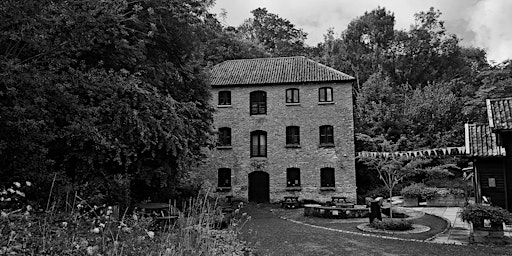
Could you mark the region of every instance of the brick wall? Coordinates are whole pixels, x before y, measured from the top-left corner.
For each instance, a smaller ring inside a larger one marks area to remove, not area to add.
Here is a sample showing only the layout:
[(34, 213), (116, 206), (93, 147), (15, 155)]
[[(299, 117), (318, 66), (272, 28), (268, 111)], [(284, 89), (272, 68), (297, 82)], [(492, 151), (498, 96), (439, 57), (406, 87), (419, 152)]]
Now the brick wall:
[[(208, 179), (207, 184), (215, 189), (217, 185), (217, 168), (230, 168), (232, 172), (231, 182), (233, 187), (229, 192), (219, 192), (220, 196), (229, 194), (240, 199), (248, 199), (248, 174), (257, 170), (264, 171), (269, 174), (270, 193), (270, 202), (281, 201), (284, 196), (299, 196), (299, 199), (313, 199), (319, 201), (328, 201), (333, 196), (345, 196), (355, 202), (356, 196), (353, 109), (351, 82), (334, 84), (310, 84), (232, 87), (218, 88), (213, 88), (213, 94), (212, 104), (216, 109), (214, 116), (215, 130), (221, 127), (230, 127), (232, 131), (232, 147), (228, 149), (219, 149), (208, 152), (208, 160), (200, 167), (202, 175)], [(267, 158), (250, 158), (250, 132), (256, 130), (262, 130), (267, 132)], [(262, 90), (267, 93), (267, 115), (251, 115), (249, 111), (249, 96), (251, 91)], [(319, 129), (320, 125), (332, 125), (334, 129), (334, 137), (335, 147), (327, 148), (319, 147)], [(320, 169), (324, 167), (331, 167), (335, 169), (335, 190), (320, 190)], [(296, 191), (287, 190), (286, 177), (286, 169), (291, 167), (300, 168), (300, 190)], [(300, 148), (286, 148), (286, 126), (300, 126)], [(318, 91), (319, 87), (332, 87), (334, 104), (318, 104)], [(285, 90), (289, 88), (298, 88), (300, 92), (300, 105), (285, 104)], [(227, 90), (231, 91), (231, 107), (217, 107), (218, 91)]]

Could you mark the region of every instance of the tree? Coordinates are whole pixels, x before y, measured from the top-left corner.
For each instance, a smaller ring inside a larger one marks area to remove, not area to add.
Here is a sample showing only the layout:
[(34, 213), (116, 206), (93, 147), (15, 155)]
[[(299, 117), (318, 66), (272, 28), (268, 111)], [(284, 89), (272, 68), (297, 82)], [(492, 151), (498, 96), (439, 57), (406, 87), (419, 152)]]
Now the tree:
[(210, 96), (201, 52), (208, 32), (207, 23), (212, 16), (206, 10), (212, 1), (186, 0), (155, 0), (136, 2), (95, 0), (91, 1), (5, 1), (0, 4), (0, 45), (6, 46), (0, 54), (0, 166), (0, 176), (12, 180), (30, 177), (37, 181), (49, 180), (57, 172), (63, 181), (74, 185), (76, 190), (89, 191), (88, 195), (96, 202), (114, 201), (129, 204), (131, 199), (149, 195), (132, 191), (159, 192), (175, 193), (177, 185), (186, 177), (190, 167), (202, 158), (201, 149), (210, 143), (212, 112), (208, 102)]
[(426, 12), (422, 12), (415, 14), (415, 18), (416, 24), (412, 26), (409, 32), (404, 32), (396, 33), (392, 48), (394, 61), (394, 65), (393, 80), (400, 84), (406, 83), (411, 84), (414, 88), (418, 86), (424, 86), (429, 82), (448, 80), (455, 78), (461, 74), (461, 70), (465, 67), (466, 63), (461, 55), (461, 49), (458, 44), (459, 40), (455, 35), (446, 33), (444, 22), (440, 20), (441, 12), (432, 7)]
[(266, 8), (258, 8), (250, 12), (253, 14), (253, 18), (247, 19), (238, 29), (245, 39), (251, 40), (262, 45), (272, 56), (290, 56), (305, 55), (306, 51), (305, 41), (307, 37), (307, 33), (297, 28), (289, 20), (282, 18), (275, 14), (268, 12)]
[(387, 52), (394, 39), (394, 29), (395, 19), (394, 15), (383, 7), (379, 7), (369, 12), (365, 12), (363, 16), (357, 18), (349, 23), (347, 28), (342, 35), (342, 40), (346, 50), (347, 58), (358, 81), (358, 84), (362, 84), (368, 79), (370, 75), (386, 67), (387, 59)]

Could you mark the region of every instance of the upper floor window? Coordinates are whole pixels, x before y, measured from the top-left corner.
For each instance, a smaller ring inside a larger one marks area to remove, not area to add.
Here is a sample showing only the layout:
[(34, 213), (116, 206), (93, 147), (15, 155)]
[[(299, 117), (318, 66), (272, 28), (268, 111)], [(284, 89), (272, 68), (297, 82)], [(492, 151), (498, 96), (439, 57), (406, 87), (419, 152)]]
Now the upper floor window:
[(286, 103), (299, 103), (299, 89), (293, 88), (291, 89), (287, 89), (286, 92)]
[(266, 157), (267, 153), (266, 151), (267, 149), (267, 133), (263, 131), (253, 131), (255, 132), (251, 132), (251, 153), (250, 151), (251, 157)]
[(222, 168), (218, 169), (218, 187), (231, 187), (231, 169), (227, 168)]
[(323, 87), (319, 89), (319, 102), (333, 102), (333, 91), (331, 87)]
[(335, 179), (334, 168), (321, 168), (320, 171), (321, 172), (320, 175), (321, 187), (335, 187)]
[(231, 128), (225, 127), (221, 128), (219, 128), (218, 137), (218, 146), (231, 146)]
[(266, 114), (266, 92), (262, 91), (255, 91), (250, 93), (250, 115)]
[(290, 126), (286, 127), (286, 145), (300, 145), (300, 130), (298, 126)]
[(287, 187), (299, 187), (300, 185), (300, 169), (298, 168), (288, 168), (286, 178), (287, 176)]
[(231, 105), (231, 92), (229, 91), (219, 91), (218, 98), (218, 105)]
[(323, 146), (330, 146), (334, 145), (333, 126), (329, 125), (322, 125), (324, 126), (320, 126), (320, 145)]

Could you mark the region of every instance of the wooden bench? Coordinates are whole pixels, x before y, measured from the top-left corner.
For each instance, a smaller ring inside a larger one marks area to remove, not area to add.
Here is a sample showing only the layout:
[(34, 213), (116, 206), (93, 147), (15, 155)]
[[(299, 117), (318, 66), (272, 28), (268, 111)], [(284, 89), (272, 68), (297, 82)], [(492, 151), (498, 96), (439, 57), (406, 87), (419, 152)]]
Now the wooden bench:
[(298, 200), (299, 197), (297, 196), (286, 196), (285, 195), (284, 200), (281, 205), (285, 208), (294, 209), (292, 208), (297, 208), (301, 205), (300, 204)]

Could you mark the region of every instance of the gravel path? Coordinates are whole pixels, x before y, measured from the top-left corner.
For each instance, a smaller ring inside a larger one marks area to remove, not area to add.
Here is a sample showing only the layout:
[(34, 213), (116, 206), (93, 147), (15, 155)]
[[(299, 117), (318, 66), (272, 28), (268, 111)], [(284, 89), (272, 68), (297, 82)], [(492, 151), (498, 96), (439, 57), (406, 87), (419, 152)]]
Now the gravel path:
[(253, 218), (244, 226), (241, 237), (248, 242), (249, 246), (253, 247), (258, 255), (381, 255), (462, 255), (466, 256), (477, 255), (512, 255), (512, 247), (494, 246), (466, 246), (435, 244), (431, 243), (402, 241), (371, 237), (353, 234), (346, 234), (328, 230), (306, 226), (281, 219), (270, 211), (271, 205), (248, 205), (244, 210)]

